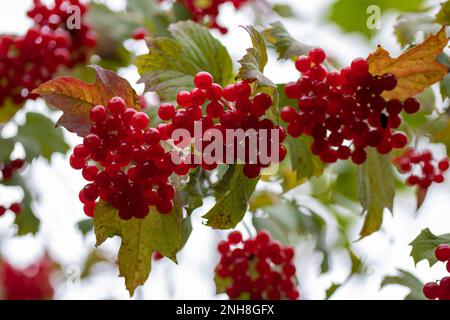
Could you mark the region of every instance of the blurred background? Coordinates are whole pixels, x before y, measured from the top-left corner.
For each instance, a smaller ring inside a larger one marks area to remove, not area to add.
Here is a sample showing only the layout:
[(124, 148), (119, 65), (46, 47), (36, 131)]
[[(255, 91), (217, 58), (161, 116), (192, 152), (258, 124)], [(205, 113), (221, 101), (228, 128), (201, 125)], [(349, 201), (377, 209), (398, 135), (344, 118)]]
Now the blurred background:
[[(445, 275), (445, 266), (437, 265), (432, 268), (424, 260), (415, 267), (408, 244), (426, 227), (436, 234), (448, 233), (450, 229), (450, 182), (432, 186), (422, 207), (417, 211), (414, 188), (402, 188), (396, 195), (393, 215), (385, 211), (383, 225), (380, 231), (359, 241), (358, 232), (362, 225), (361, 210), (357, 205), (331, 205), (320, 197), (340, 198), (327, 194), (329, 185), (349, 169), (344, 165), (338, 164), (326, 169), (323, 177), (290, 190), (286, 197), (313, 211), (326, 221), (326, 225), (315, 233), (302, 235), (296, 242), (296, 265), (302, 299), (387, 299), (403, 299), (411, 289), (401, 285), (391, 285), (381, 288), (382, 281), (387, 276), (398, 276), (401, 269), (410, 272), (423, 282), (435, 280)], [(68, 156), (54, 154), (50, 162), (42, 158), (34, 160), (23, 173), (37, 200), (33, 204), (34, 212), (41, 222), (38, 232), (34, 235), (17, 236), (12, 212), (0, 217), (0, 252), (3, 257), (17, 267), (25, 267), (46, 253), (62, 268), (51, 278), (55, 288), (55, 299), (130, 299), (123, 278), (119, 278), (115, 258), (121, 241), (117, 238), (111, 239), (95, 250), (95, 238), (87, 225), (78, 222), (86, 220), (77, 194), (84, 184), (82, 176), (68, 165)], [(347, 65), (356, 57), (366, 57), (380, 44), (395, 57), (404, 49), (399, 44), (399, 14), (426, 9), (420, 13), (434, 15), (439, 9), (439, 1), (410, 1), (280, 0), (256, 0), (264, 3), (257, 5), (245, 5), (237, 12), (230, 3), (222, 6), (218, 22), (230, 30), (225, 35), (213, 30), (229, 51), (234, 61), (240, 59), (251, 44), (248, 35), (240, 26), (254, 23), (282, 21), (288, 30), (298, 41), (324, 48), (338, 65)], [(218, 259), (215, 246), (228, 233), (213, 230), (203, 225), (201, 215), (213, 205), (213, 199), (206, 199), (204, 206), (193, 212), (193, 232), (184, 249), (178, 255), (178, 265), (165, 258), (153, 262), (151, 275), (145, 285), (138, 289), (133, 299), (223, 299), (227, 297), (215, 294), (213, 271)], [(24, 13), (32, 6), (32, 0), (0, 1), (0, 33), (24, 34), (31, 24)], [(265, 73), (275, 83), (285, 83), (299, 76), (293, 69), (291, 61), (279, 61), (274, 50), (269, 50), (270, 60)], [(56, 121), (60, 113), (48, 109), (41, 100), (28, 102), (16, 115), (13, 122), (5, 127), (4, 135), (14, 135), (16, 124), (24, 123), (26, 111), (40, 111)], [(379, 5), (382, 14), (378, 29), (369, 30), (365, 23), (369, 14), (365, 11), (371, 3)], [(143, 91), (143, 85), (135, 85), (139, 77), (135, 66), (119, 68), (119, 74), (129, 80), (140, 95)], [(144, 41), (126, 40), (124, 45), (127, 50), (135, 54), (147, 53)], [(246, 236), (253, 229), (253, 214), (249, 213), (238, 227)], [(114, 11), (124, 10), (127, 1), (117, 0), (94, 1), (104, 4)], [(20, 196), (20, 190), (0, 187), (0, 201)], [(433, 87), (431, 104), (440, 111), (445, 106), (438, 89)], [(356, 188), (351, 179), (338, 185), (343, 195)], [(260, 185), (261, 190), (276, 191), (280, 187), (269, 181)], [(273, 5), (288, 5), (291, 11), (276, 15)], [(438, 160), (446, 155), (444, 146), (432, 146)], [(80, 139), (64, 131), (65, 140), (73, 147)], [(417, 140), (418, 148), (430, 148), (428, 140)], [(157, 103), (152, 95), (147, 95), (149, 105)], [(328, 265), (325, 271), (323, 261), (325, 253), (328, 259)], [(342, 246), (346, 241), (354, 257)], [(319, 240), (326, 251), (317, 250)], [(420, 32), (414, 36), (420, 39)]]

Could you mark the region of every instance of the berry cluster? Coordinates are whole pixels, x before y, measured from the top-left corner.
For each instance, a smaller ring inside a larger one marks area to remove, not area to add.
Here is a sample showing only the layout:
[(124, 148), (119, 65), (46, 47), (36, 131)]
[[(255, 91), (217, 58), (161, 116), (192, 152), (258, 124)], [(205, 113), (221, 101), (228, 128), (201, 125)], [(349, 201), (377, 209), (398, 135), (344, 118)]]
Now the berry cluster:
[(153, 128), (148, 128), (149, 118), (146, 114), (127, 107), (123, 99), (119, 97), (113, 97), (109, 102), (107, 107), (100, 105), (94, 107), (90, 112), (90, 117), (93, 122), (90, 132), (84, 139), (82, 144), (76, 146), (70, 158), (70, 164), (74, 169), (81, 170), (84, 178), (90, 182), (81, 190), (79, 197), (84, 206), (85, 215), (93, 217), (98, 197), (118, 209), (120, 218), (127, 220), (132, 217), (143, 218), (149, 213), (149, 206), (156, 206), (157, 211), (163, 214), (169, 213), (173, 208), (174, 187), (169, 183), (169, 177), (173, 171), (170, 153), (166, 152), (160, 143), (160, 134), (158, 130)]
[[(450, 276), (446, 276), (439, 281), (439, 285), (437, 282), (430, 282), (424, 285), (423, 292), (426, 298), (433, 300), (437, 299), (442, 300), (450, 300)], [(438, 260), (442, 262), (446, 262), (446, 267), (448, 272), (450, 273), (450, 245), (446, 244), (440, 244), (435, 250), (435, 255)]]
[[(0, 179), (0, 183), (9, 181), (13, 176), (16, 172), (23, 168), (25, 164), (25, 160), (21, 159), (16, 159), (9, 162), (4, 163), (0, 163), (0, 172), (1, 174)], [(14, 203), (8, 206), (0, 205), (0, 217), (4, 215), (8, 210), (15, 214), (19, 214), (22, 210), (22, 205), (19, 203)]]
[[(217, 18), (218, 18), (220, 11), (219, 7), (223, 4), (228, 2), (233, 4), (236, 10), (240, 9), (242, 5), (248, 2), (250, 0), (212, 0), (208, 1), (188, 0), (176, 0), (185, 6), (191, 13), (193, 21), (207, 24), (211, 28), (217, 29), (224, 34), (228, 32), (228, 29), (218, 24)], [(160, 0), (158, 1), (162, 2), (165, 0)]]
[(34, 0), (34, 7), (28, 12), (28, 16), (34, 21), (34, 25), (22, 36), (0, 35), (0, 106), (8, 96), (16, 104), (21, 104), (27, 99), (33, 99), (37, 97), (30, 92), (44, 82), (50, 80), (60, 67), (72, 68), (78, 63), (86, 61), (88, 50), (96, 45), (96, 40), (95, 36), (88, 26), (83, 23), (77, 28), (69, 30), (66, 24), (67, 20), (73, 12), (66, 12), (67, 8), (73, 5), (78, 6), (83, 16), (88, 8), (77, 0), (55, 0), (55, 6), (51, 8), (44, 5), (38, 0)]
[(285, 93), (289, 98), (297, 100), (298, 110), (289, 106), (282, 109), (281, 114), (282, 119), (288, 123), (287, 132), (294, 137), (298, 137), (303, 134), (313, 137), (314, 141), (311, 147), (312, 152), (317, 155), (326, 163), (334, 163), (340, 159), (345, 160), (351, 158), (355, 164), (362, 164), (367, 158), (366, 147), (374, 147), (381, 154), (386, 154), (395, 148), (404, 148), (407, 143), (407, 137), (403, 132), (395, 131), (402, 123), (400, 115), (402, 110), (410, 114), (416, 113), (421, 106), (415, 98), (409, 98), (402, 102), (396, 99), (386, 101), (382, 96), (383, 91), (392, 91), (397, 85), (397, 78), (392, 74), (385, 74), (381, 76), (374, 76), (369, 73), (369, 65), (366, 59), (360, 58), (353, 60), (350, 67), (346, 67), (339, 71), (328, 71), (323, 65), (327, 55), (322, 48), (314, 48), (309, 52), (309, 56), (300, 56), (295, 63), (296, 69), (302, 73), (298, 81), (287, 84), (285, 88)]
[(233, 231), (229, 235), (227, 240), (219, 243), (218, 250), (221, 256), (220, 262), (216, 268), (216, 274), (218, 278), (230, 281), (230, 285), (227, 287), (226, 292), (230, 299), (247, 298), (254, 300), (268, 299), (273, 300), (286, 299), (295, 300), (299, 298), (299, 293), (296, 287), (296, 279), (295, 281), (296, 268), (293, 263), (294, 251), (293, 247), (283, 246), (276, 241), (273, 241), (268, 233), (264, 231), (260, 231), (254, 239), (250, 239), (243, 241), (242, 234), (237, 231)]
[[(208, 72), (199, 72), (194, 79), (195, 88), (190, 91), (180, 91), (177, 95), (178, 109), (173, 104), (165, 103), (160, 105), (158, 111), (159, 119), (170, 122), (158, 125), (163, 140), (169, 139), (175, 129), (186, 129), (193, 137), (195, 125), (200, 123), (202, 134), (208, 135), (208, 130), (218, 129), (223, 137), (227, 137), (227, 130), (235, 130), (242, 129), (246, 135), (240, 138), (236, 136), (234, 142), (223, 140), (222, 156), (216, 155), (213, 161), (205, 161), (204, 157), (199, 161), (192, 160), (189, 165), (180, 164), (176, 169), (178, 174), (184, 174), (199, 162), (204, 170), (211, 170), (216, 168), (219, 163), (227, 163), (240, 161), (244, 163), (244, 173), (249, 178), (255, 178), (259, 176), (262, 169), (270, 165), (271, 161), (262, 159), (262, 147), (265, 146), (265, 153), (271, 160), (276, 159), (272, 153), (274, 149), (278, 156), (278, 161), (282, 161), (285, 157), (287, 152), (282, 143), (286, 135), (282, 127), (274, 125), (272, 121), (265, 116), (272, 104), (270, 96), (264, 93), (259, 93), (251, 98), (252, 90), (250, 84), (243, 80), (223, 88), (218, 84), (213, 82), (213, 78)], [(203, 149), (215, 142), (212, 136), (210, 140), (206, 139), (202, 142)], [(258, 141), (257, 146), (251, 146), (251, 140)], [(179, 141), (180, 145), (184, 145), (187, 141)], [(238, 151), (243, 148), (245, 155)], [(260, 132), (265, 132), (267, 136), (263, 136)], [(274, 133), (278, 133), (278, 139), (275, 137)], [(206, 105), (205, 111), (201, 108)], [(190, 156), (195, 157), (192, 153)]]
[(408, 185), (412, 186), (416, 185), (423, 189), (427, 189), (433, 182), (438, 183), (444, 182), (444, 173), (449, 169), (450, 163), (448, 157), (438, 161), (434, 159), (431, 151), (427, 150), (420, 152), (417, 151), (412, 148), (408, 148), (403, 155), (400, 156), (393, 159), (394, 164), (395, 164), (401, 173), (410, 174), (406, 181)]
[(47, 255), (40, 259), (40, 260), (24, 269), (19, 269), (5, 261), (0, 261), (0, 300), (41, 300), (50, 299), (53, 297), (54, 291), (51, 281), (51, 277), (55, 268), (52, 260)]

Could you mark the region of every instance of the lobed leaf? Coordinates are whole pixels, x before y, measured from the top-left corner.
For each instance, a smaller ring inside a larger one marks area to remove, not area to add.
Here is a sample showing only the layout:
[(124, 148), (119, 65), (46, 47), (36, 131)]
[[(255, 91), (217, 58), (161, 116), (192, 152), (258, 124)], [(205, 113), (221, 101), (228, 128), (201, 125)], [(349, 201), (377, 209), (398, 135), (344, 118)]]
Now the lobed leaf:
[(382, 75), (386, 73), (393, 73), (398, 78), (398, 86), (392, 91), (384, 92), (383, 96), (388, 99), (393, 98), (404, 100), (421, 92), (433, 84), (443, 79), (448, 74), (448, 67), (436, 61), (437, 58), (442, 52), (447, 45), (448, 41), (444, 27), (435, 35), (431, 35), (422, 43), (408, 50), (396, 58), (392, 58), (386, 50), (379, 46), (375, 52), (369, 55), (368, 59), (370, 68), (369, 69), (373, 75)]
[(211, 34), (210, 30), (202, 26), (191, 21), (184, 21), (169, 25), (169, 30), (173, 38), (160, 37), (148, 40), (149, 54), (138, 56), (136, 60), (136, 65), (141, 76), (140, 83), (145, 83), (145, 91), (154, 91), (160, 96), (162, 100), (175, 100), (177, 92), (193, 88), (193, 77), (200, 71), (206, 71), (212, 74), (216, 82), (222, 85), (226, 85), (232, 80), (232, 61), (225, 47), (215, 38)]
[(412, 248), (410, 255), (413, 259), (415, 264), (423, 260), (428, 260), (430, 266), (434, 265), (438, 261), (435, 256), (435, 248), (441, 244), (450, 244), (450, 234), (446, 234), (439, 236), (434, 235), (428, 228), (422, 230), (420, 234), (409, 244)]
[(89, 118), (89, 111), (96, 105), (106, 105), (110, 99), (116, 96), (122, 97), (125, 101), (128, 107), (132, 107), (139, 110), (141, 108), (138, 96), (127, 80), (110, 71), (94, 65), (92, 67), (96, 73), (96, 78), (94, 83), (88, 83), (72, 77), (58, 77), (43, 84), (32, 92), (38, 94), (48, 103), (55, 108), (63, 111), (62, 117), (58, 120), (57, 125), (65, 127), (68, 131), (76, 133), (80, 136), (88, 135), (92, 122)]
[(127, 221), (121, 220), (118, 216), (117, 210), (108, 204), (100, 202), (97, 206), (93, 220), (94, 230), (97, 240), (96, 246), (101, 245), (106, 239), (115, 236), (121, 237), (122, 241), (118, 256), (120, 276), (124, 277), (127, 290), (133, 295), (136, 288), (145, 283), (151, 270), (151, 258), (153, 253), (157, 251), (176, 262), (176, 254), (184, 245), (182, 233), (183, 225), (183, 220), (181, 208), (177, 206), (171, 213), (166, 215), (160, 214), (156, 211), (152, 207), (149, 214), (143, 219), (139, 219), (133, 218)]

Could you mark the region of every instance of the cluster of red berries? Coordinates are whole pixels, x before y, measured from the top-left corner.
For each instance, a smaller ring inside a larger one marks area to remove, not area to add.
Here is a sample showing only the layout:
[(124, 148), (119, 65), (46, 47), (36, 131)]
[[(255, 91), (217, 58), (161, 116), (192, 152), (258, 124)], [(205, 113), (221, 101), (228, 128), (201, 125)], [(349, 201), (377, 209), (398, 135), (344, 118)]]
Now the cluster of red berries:
[(5, 261), (0, 261), (0, 300), (38, 300), (53, 299), (54, 291), (51, 281), (51, 277), (55, 269), (54, 263), (48, 256), (44, 256), (40, 260), (24, 269), (19, 269)]
[(146, 114), (127, 107), (125, 101), (119, 97), (114, 97), (109, 102), (107, 107), (100, 105), (94, 107), (90, 112), (90, 118), (93, 122), (90, 132), (84, 139), (82, 144), (76, 146), (70, 158), (70, 164), (75, 169), (82, 171), (83, 178), (90, 182), (81, 190), (79, 197), (84, 206), (85, 215), (93, 216), (98, 198), (109, 203), (119, 211), (119, 217), (125, 220), (133, 217), (144, 218), (149, 212), (149, 206), (156, 206), (157, 211), (163, 214), (169, 213), (173, 208), (174, 187), (169, 183), (169, 176), (173, 173), (174, 167), (172, 163), (170, 153), (165, 151), (160, 142), (160, 132), (154, 128), (148, 128), (149, 118)]
[[(240, 9), (242, 5), (248, 2), (250, 0), (212, 0), (208, 1), (188, 0), (176, 0), (185, 6), (191, 13), (193, 21), (207, 24), (211, 28), (219, 30), (220, 32), (224, 34), (228, 32), (228, 29), (218, 24), (217, 18), (218, 18), (220, 11), (219, 7), (225, 3), (232, 3), (236, 10)], [(158, 1), (162, 2), (165, 0), (160, 0)]]
[(420, 152), (415, 150), (412, 148), (408, 148), (403, 155), (400, 156), (393, 159), (394, 164), (395, 164), (401, 173), (410, 174), (406, 181), (408, 185), (412, 186), (416, 185), (423, 189), (427, 189), (433, 182), (438, 183), (444, 182), (444, 173), (449, 169), (450, 165), (449, 159), (447, 157), (439, 161), (435, 160), (430, 150), (425, 150)]
[[(446, 276), (439, 281), (439, 285), (437, 282), (430, 282), (424, 285), (423, 292), (426, 298), (433, 300), (437, 299), (442, 300), (450, 300), (450, 276)], [(440, 244), (435, 250), (435, 255), (438, 260), (445, 263), (446, 261), (446, 269), (450, 274), (450, 245), (446, 244)]]
[[(0, 184), (7, 181), (11, 179), (16, 172), (23, 168), (25, 164), (25, 160), (21, 159), (16, 159), (9, 162), (4, 163), (0, 163), (0, 171), (1, 175), (0, 180)], [(19, 203), (14, 203), (8, 206), (0, 205), (0, 217), (4, 215), (8, 210), (15, 214), (19, 214), (22, 210), (22, 205)]]
[(296, 287), (296, 279), (295, 281), (296, 268), (293, 262), (294, 252), (294, 248), (287, 246), (282, 246), (279, 242), (272, 240), (270, 236), (266, 231), (263, 230), (258, 232), (255, 238), (244, 241), (241, 233), (237, 231), (233, 231), (228, 235), (228, 239), (219, 243), (218, 250), (221, 256), (220, 261), (215, 270), (217, 277), (230, 281), (230, 285), (227, 287), (226, 292), (230, 299), (247, 298), (254, 300), (259, 300), (264, 299), (275, 300), (284, 299), (295, 300), (299, 298), (299, 293)]
[(302, 73), (298, 81), (290, 83), (285, 86), (285, 93), (289, 98), (297, 100), (298, 109), (289, 106), (282, 109), (281, 114), (282, 119), (288, 123), (287, 132), (294, 137), (298, 137), (303, 134), (313, 137), (314, 141), (311, 147), (312, 152), (317, 155), (326, 163), (334, 163), (340, 159), (345, 160), (351, 158), (355, 164), (362, 164), (367, 158), (366, 147), (374, 147), (381, 154), (386, 154), (395, 148), (404, 148), (407, 143), (407, 137), (403, 132), (393, 131), (400, 126), (402, 121), (400, 115), (403, 110), (410, 114), (416, 113), (421, 106), (415, 98), (409, 98), (402, 102), (396, 99), (386, 100), (380, 95), (385, 91), (392, 91), (397, 85), (397, 80), (394, 75), (388, 73), (381, 76), (374, 76), (369, 73), (369, 65), (367, 60), (360, 58), (353, 60), (350, 67), (346, 67), (339, 71), (328, 71), (323, 65), (327, 55), (322, 48), (314, 48), (309, 52), (309, 56), (300, 56), (295, 63), (296, 69)]
[(66, 11), (68, 7), (75, 6), (79, 8), (81, 16), (85, 14), (87, 7), (78, 0), (55, 0), (55, 7), (49, 8), (38, 0), (34, 0), (34, 7), (28, 12), (28, 16), (34, 21), (34, 25), (22, 36), (0, 35), (0, 106), (9, 96), (15, 104), (20, 104), (29, 99), (34, 99), (38, 97), (30, 92), (44, 82), (50, 80), (57, 70), (61, 67), (72, 68), (78, 63), (87, 61), (87, 52), (96, 45), (96, 38), (90, 27), (82, 23), (74, 29), (67, 28), (68, 19), (74, 12)]
[[(219, 163), (234, 163), (240, 161), (244, 163), (244, 173), (249, 178), (255, 178), (259, 176), (262, 169), (274, 162), (281, 161), (286, 157), (286, 150), (282, 143), (286, 135), (282, 127), (274, 125), (271, 119), (264, 116), (272, 105), (271, 97), (263, 92), (251, 97), (252, 91), (250, 84), (246, 81), (240, 81), (222, 88), (219, 84), (213, 82), (213, 78), (208, 72), (199, 72), (194, 78), (195, 88), (190, 91), (180, 91), (177, 95), (178, 108), (169, 103), (164, 103), (159, 106), (158, 113), (159, 118), (169, 123), (163, 123), (158, 126), (162, 139), (166, 140), (170, 138), (173, 131), (177, 129), (186, 129), (193, 137), (196, 125), (200, 127), (202, 135), (207, 135), (214, 129), (218, 130), (223, 138), (227, 137), (227, 130), (242, 130), (244, 135), (235, 135), (234, 141), (228, 141), (224, 138), (222, 155), (212, 154), (212, 160), (206, 160), (204, 152), (201, 159), (196, 162), (194, 153), (190, 154), (189, 164), (182, 163), (176, 167), (177, 173), (184, 174), (191, 168), (197, 166), (200, 162), (203, 169), (210, 170), (215, 169)], [(213, 135), (210, 139), (203, 139), (202, 144), (203, 150), (215, 141)], [(176, 141), (180, 145), (184, 145), (188, 141)], [(257, 140), (257, 146), (251, 143)], [(206, 105), (204, 112), (202, 105)]]

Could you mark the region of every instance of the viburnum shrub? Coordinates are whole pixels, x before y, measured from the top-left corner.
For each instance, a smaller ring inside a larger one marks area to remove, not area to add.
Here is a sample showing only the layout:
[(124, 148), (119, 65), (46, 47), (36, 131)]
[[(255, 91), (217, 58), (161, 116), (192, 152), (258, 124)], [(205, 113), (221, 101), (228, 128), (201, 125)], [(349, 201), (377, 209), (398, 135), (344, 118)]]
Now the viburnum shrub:
[(34, 6), (28, 13), (28, 17), (33, 18), (34, 25), (22, 36), (0, 35), (0, 84), (0, 105), (2, 105), (6, 98), (10, 97), (15, 104), (21, 104), (27, 99), (34, 99), (38, 97), (30, 92), (44, 82), (50, 80), (61, 67), (72, 68), (78, 63), (84, 63), (87, 59), (88, 51), (96, 45), (96, 37), (87, 24), (83, 22), (72, 30), (67, 27), (68, 20), (74, 12), (66, 10), (71, 6), (78, 6), (82, 18), (87, 10), (87, 6), (76, 0), (55, 0), (55, 5), (51, 7), (46, 6), (38, 0), (34, 0)]
[(6, 261), (0, 261), (0, 300), (38, 300), (53, 299), (54, 291), (51, 281), (51, 277), (55, 269), (54, 263), (48, 256), (44, 256), (38, 261), (30, 265), (24, 269), (20, 269), (15, 267)]
[[(262, 160), (262, 151), (269, 157), (276, 155), (271, 153), (273, 149), (278, 156), (278, 160), (274, 157), (275, 161), (282, 161), (286, 155), (286, 150), (282, 143), (285, 137), (285, 132), (283, 128), (273, 123), (266, 115), (273, 103), (271, 97), (264, 93), (259, 93), (253, 96), (250, 84), (246, 81), (239, 81), (223, 88), (218, 84), (213, 82), (213, 78), (208, 72), (199, 72), (194, 79), (195, 88), (190, 91), (180, 91), (177, 95), (178, 108), (169, 103), (162, 103), (158, 109), (158, 115), (160, 119), (168, 122), (158, 125), (162, 140), (167, 140), (176, 129), (185, 129), (194, 137), (196, 124), (200, 126), (203, 135), (208, 136), (208, 130), (216, 129), (222, 133), (223, 139), (222, 158), (217, 155), (211, 155), (214, 161), (206, 161), (205, 154), (201, 155), (190, 154), (189, 163), (181, 162), (174, 170), (180, 174), (185, 174), (189, 168), (193, 168), (199, 165), (194, 158), (203, 156), (201, 160), (202, 169), (209, 170), (215, 169), (219, 163), (229, 163), (228, 160), (234, 163), (240, 161), (244, 163), (244, 174), (249, 178), (255, 178), (259, 176), (262, 169), (269, 166), (271, 162)], [(234, 132), (241, 129), (247, 134), (239, 139), (238, 135), (233, 141), (226, 141), (227, 130)], [(214, 142), (214, 138), (202, 140), (203, 150)], [(258, 142), (257, 146), (252, 147), (251, 138)], [(240, 155), (238, 151), (241, 146), (244, 150), (245, 155)], [(176, 144), (185, 145), (185, 141), (176, 141)], [(272, 133), (278, 132), (278, 140)], [(267, 136), (262, 135), (263, 130)], [(203, 111), (202, 106), (206, 106)]]
[[(430, 282), (424, 285), (423, 290), (424, 295), (429, 299), (433, 300), (437, 299), (442, 300), (450, 300), (450, 276), (445, 276), (440, 281), (436, 282)], [(435, 255), (438, 260), (442, 262), (446, 263), (446, 267), (448, 272), (450, 273), (450, 245), (446, 244), (440, 244), (435, 250)]]
[(95, 106), (90, 112), (90, 117), (93, 122), (90, 132), (84, 139), (82, 144), (76, 146), (70, 158), (70, 164), (74, 169), (81, 170), (84, 178), (90, 182), (81, 190), (79, 197), (84, 206), (85, 215), (92, 217), (94, 214), (97, 198), (110, 204), (119, 211), (120, 218), (127, 220), (132, 217), (143, 218), (149, 213), (149, 206), (155, 206), (158, 212), (165, 214), (169, 213), (173, 208), (174, 187), (169, 183), (169, 176), (173, 173), (174, 167), (170, 158), (170, 153), (165, 151), (160, 142), (161, 135), (157, 129), (148, 128), (149, 118), (146, 114), (127, 107), (125, 101), (119, 97), (113, 97), (106, 107), (101, 105)]
[(360, 58), (353, 60), (350, 67), (346, 67), (339, 71), (327, 71), (323, 64), (326, 58), (326, 54), (322, 48), (314, 48), (309, 52), (309, 56), (299, 56), (294, 66), (302, 73), (298, 81), (285, 85), (285, 93), (289, 98), (298, 100), (298, 109), (288, 106), (284, 107), (281, 112), (281, 118), (288, 123), (287, 130), (288, 134), (296, 138), (303, 134), (314, 138), (311, 148), (313, 154), (320, 156), (322, 162), (333, 163), (340, 159), (345, 160), (351, 158), (355, 164), (363, 164), (367, 158), (366, 147), (374, 147), (381, 154), (386, 154), (395, 148), (402, 148), (406, 146), (408, 141), (407, 137), (402, 131), (395, 131), (402, 123), (400, 112), (404, 111), (409, 114), (417, 113), (421, 105), (415, 98), (409, 98), (402, 102), (396, 99), (387, 100), (381, 95), (385, 91), (390, 91), (396, 88), (397, 82), (395, 75), (388, 73), (381, 76), (373, 76), (369, 71), (369, 65), (367, 60)]
[(403, 155), (400, 156), (393, 159), (394, 163), (401, 172), (409, 175), (406, 181), (408, 185), (412, 186), (416, 185), (423, 189), (427, 189), (433, 182), (438, 183), (444, 182), (444, 173), (449, 170), (450, 163), (448, 158), (446, 157), (439, 161), (434, 158), (432, 152), (429, 150), (417, 151), (412, 148), (408, 148)]
[(217, 276), (221, 282), (226, 281), (227, 285), (226, 292), (230, 299), (236, 299), (246, 297), (253, 300), (259, 300), (264, 299), (277, 300), (284, 299), (295, 300), (299, 298), (299, 293), (296, 287), (296, 268), (293, 261), (294, 253), (294, 249), (289, 246), (284, 246), (277, 241), (273, 240), (268, 232), (261, 230), (254, 238), (243, 240), (242, 234), (238, 231), (233, 231), (228, 235), (228, 239), (220, 242), (218, 246), (218, 250), (221, 256), (220, 261), (215, 270)]
[[(9, 162), (0, 163), (0, 170), (1, 174), (0, 179), (0, 185), (11, 180), (14, 174), (21, 170), (25, 164), (25, 160), (21, 159), (16, 159)], [(22, 205), (17, 202), (9, 205), (0, 205), (0, 217), (4, 215), (8, 210), (15, 214), (19, 214), (22, 210)]]
[[(228, 32), (228, 29), (220, 25), (217, 20), (220, 12), (220, 5), (227, 3), (232, 3), (235, 9), (240, 9), (242, 5), (250, 1), (251, 0), (211, 0), (207, 1), (189, 0), (174, 0), (184, 5), (190, 12), (194, 21), (207, 24), (211, 28), (217, 29), (224, 34)], [(162, 2), (167, 0), (158, 0)]]

